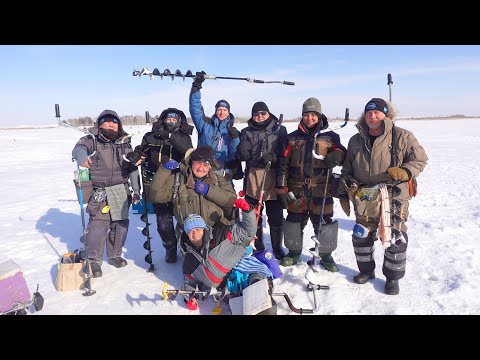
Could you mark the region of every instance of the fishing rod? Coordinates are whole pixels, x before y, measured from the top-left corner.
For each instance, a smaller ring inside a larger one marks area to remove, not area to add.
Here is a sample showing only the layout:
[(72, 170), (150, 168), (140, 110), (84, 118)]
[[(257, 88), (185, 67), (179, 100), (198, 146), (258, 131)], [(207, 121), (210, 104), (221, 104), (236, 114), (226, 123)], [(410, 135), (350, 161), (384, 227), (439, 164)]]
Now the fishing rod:
[[(144, 67), (142, 70), (133, 70), (133, 76), (137, 76), (140, 78), (143, 76), (149, 76), (152, 81), (156, 75), (163, 81), (163, 77), (170, 77), (173, 81), (175, 77), (181, 77), (185, 82), (185, 78), (194, 78), (197, 76), (189, 69), (184, 75), (178, 68), (173, 74), (169, 69), (165, 69), (162, 73), (156, 68), (152, 71), (151, 71)], [(215, 80), (219, 79), (232, 80), (243, 80), (252, 83), (276, 83), (293, 86), (296, 83), (289, 81), (268, 81), (250, 78), (242, 77), (233, 77), (219, 76), (207, 74), (203, 74), (205, 79)]]

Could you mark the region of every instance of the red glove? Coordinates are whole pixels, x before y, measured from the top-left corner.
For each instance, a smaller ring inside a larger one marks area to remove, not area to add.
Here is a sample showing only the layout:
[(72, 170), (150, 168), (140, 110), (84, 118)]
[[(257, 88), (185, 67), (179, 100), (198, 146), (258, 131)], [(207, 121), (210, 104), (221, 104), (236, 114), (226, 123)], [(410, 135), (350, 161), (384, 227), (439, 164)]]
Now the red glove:
[(246, 193), (246, 190), (244, 189), (240, 191), (239, 190), (238, 196), (241, 197), (245, 197)]
[(234, 205), (235, 207), (240, 209), (244, 211), (246, 211), (250, 210), (250, 206), (245, 199), (241, 198), (239, 198), (235, 201)]
[(132, 199), (132, 203), (136, 205), (137, 204), (141, 201), (140, 196), (137, 194), (133, 194)]
[(198, 306), (196, 298), (192, 298), (186, 302), (186, 305), (188, 309), (193, 311), (198, 309)]

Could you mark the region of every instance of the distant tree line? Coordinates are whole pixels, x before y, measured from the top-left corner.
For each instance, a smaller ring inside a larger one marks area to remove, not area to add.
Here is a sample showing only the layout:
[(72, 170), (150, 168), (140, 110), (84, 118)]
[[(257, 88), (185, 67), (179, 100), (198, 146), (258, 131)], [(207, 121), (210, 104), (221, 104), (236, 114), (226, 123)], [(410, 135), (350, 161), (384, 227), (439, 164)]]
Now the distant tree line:
[[(123, 125), (128, 126), (137, 125), (141, 125), (146, 124), (146, 120), (145, 116), (141, 115), (128, 115), (124, 116), (120, 116)], [(68, 124), (79, 127), (89, 127), (94, 125), (96, 118), (95, 120), (89, 117), (80, 117), (66, 120)], [(410, 117), (398, 118), (401, 119), (440, 119), (463, 118), (479, 118), (474, 116), (468, 116), (457, 114), (455, 115), (445, 116), (423, 117)], [(239, 123), (245, 123), (250, 119), (246, 117), (236, 117), (235, 121)], [(302, 118), (298, 116), (297, 118), (287, 119), (282, 120), (285, 122), (299, 122)], [(345, 119), (342, 117), (328, 117), (328, 121), (342, 121)], [(157, 121), (158, 116), (150, 116), (150, 123)], [(186, 118), (191, 125), (193, 123), (190, 117)], [(351, 118), (349, 119), (354, 121), (357, 119)]]

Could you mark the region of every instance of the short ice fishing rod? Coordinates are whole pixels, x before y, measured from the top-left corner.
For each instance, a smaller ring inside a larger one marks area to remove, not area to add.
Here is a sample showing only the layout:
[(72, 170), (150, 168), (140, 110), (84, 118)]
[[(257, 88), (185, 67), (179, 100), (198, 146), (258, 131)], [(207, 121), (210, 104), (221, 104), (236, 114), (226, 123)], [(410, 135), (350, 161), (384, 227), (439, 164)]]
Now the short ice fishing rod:
[[(178, 68), (173, 74), (169, 69), (165, 69), (162, 73), (156, 67), (153, 72), (144, 67), (141, 71), (133, 70), (133, 76), (137, 76), (140, 78), (143, 76), (149, 76), (152, 81), (156, 75), (163, 79), (163, 77), (171, 77), (172, 81), (173, 81), (175, 77), (181, 77), (184, 82), (186, 77), (190, 78), (194, 78), (197, 76), (189, 69), (184, 75)], [(239, 77), (229, 77), (204, 74), (204, 78), (214, 80), (218, 79), (233, 80), (243, 80), (252, 83), (277, 83), (287, 85), (295, 85), (295, 83), (290, 81), (268, 81), (256, 79)]]

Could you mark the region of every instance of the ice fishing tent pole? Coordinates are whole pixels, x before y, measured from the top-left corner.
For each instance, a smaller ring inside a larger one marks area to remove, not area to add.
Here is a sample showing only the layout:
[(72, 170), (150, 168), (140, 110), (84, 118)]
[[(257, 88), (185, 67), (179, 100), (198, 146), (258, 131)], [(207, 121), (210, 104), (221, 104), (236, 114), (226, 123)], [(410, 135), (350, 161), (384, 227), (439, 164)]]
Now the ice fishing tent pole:
[[(133, 70), (133, 76), (137, 76), (140, 78), (143, 76), (149, 76), (152, 81), (156, 75), (162, 79), (165, 77), (170, 77), (173, 81), (175, 77), (181, 77), (185, 82), (185, 78), (194, 78), (197, 76), (189, 69), (184, 75), (178, 68), (173, 74), (169, 69), (165, 69), (162, 73), (156, 67), (153, 72), (144, 67), (142, 70)], [(268, 81), (262, 80), (243, 77), (233, 77), (219, 76), (207, 74), (204, 74), (204, 78), (214, 80), (220, 79), (231, 80), (241, 80), (246, 81), (252, 83), (276, 83), (293, 86), (296, 83), (289, 81)]]
[[(96, 293), (96, 291), (91, 289), (90, 261), (88, 247), (86, 238), (87, 236), (88, 230), (85, 224), (84, 202), (83, 198), (82, 183), (82, 178), (80, 170), (80, 165), (77, 160), (78, 189), (78, 197), (80, 205), (82, 226), (83, 231), (82, 235), (80, 239), (81, 243), (83, 243), (85, 251), (85, 259), (84, 264), (82, 267), (82, 272), (86, 275), (86, 279), (83, 285), (86, 291), (81, 294), (85, 296), (90, 296)], [(60, 125), (72, 128), (85, 133), (93, 137), (94, 141), (94, 146), (92, 154), (87, 155), (90, 157), (94, 155), (96, 151), (96, 140), (94, 135), (87, 130), (83, 130), (68, 124), (60, 120), (61, 115), (60, 114), (59, 104), (55, 104), (55, 111), (57, 120)]]

